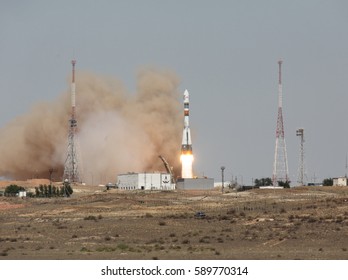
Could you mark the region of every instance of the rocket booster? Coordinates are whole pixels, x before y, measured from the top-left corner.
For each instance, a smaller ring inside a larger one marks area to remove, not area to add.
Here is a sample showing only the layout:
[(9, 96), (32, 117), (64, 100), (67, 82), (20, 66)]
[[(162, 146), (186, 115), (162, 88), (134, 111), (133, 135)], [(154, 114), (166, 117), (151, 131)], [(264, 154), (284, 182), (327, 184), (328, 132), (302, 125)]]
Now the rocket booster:
[(185, 89), (184, 96), (184, 125), (182, 141), (182, 145), (181, 150), (182, 154), (192, 154), (192, 143), (190, 131), (189, 122), (189, 92), (186, 90)]
[(75, 70), (76, 60), (72, 60), (71, 62), (72, 66), (72, 73), (71, 92), (71, 100), (72, 110), (71, 115), (70, 126), (73, 128), (77, 126), (76, 113), (76, 94), (75, 75)]
[(72, 66), (72, 75), (71, 92), (71, 104), (74, 109), (76, 106), (75, 98), (76, 94), (75, 77), (75, 68), (76, 60), (72, 60), (71, 62)]

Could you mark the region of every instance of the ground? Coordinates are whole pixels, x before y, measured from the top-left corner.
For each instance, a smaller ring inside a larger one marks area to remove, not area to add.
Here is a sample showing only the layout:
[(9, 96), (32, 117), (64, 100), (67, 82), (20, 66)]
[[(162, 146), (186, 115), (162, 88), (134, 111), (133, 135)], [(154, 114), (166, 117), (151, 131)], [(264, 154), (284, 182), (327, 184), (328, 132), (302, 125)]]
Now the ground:
[[(219, 190), (205, 191), (176, 191), (158, 192), (105, 190), (105, 187), (89, 186), (75, 186), (73, 195), (69, 198), (36, 198), (0, 197), (0, 259), (168, 259), (295, 259), (348, 259), (348, 187), (308, 187), (279, 190), (253, 190), (242, 192), (229, 192), (222, 194)], [(194, 217), (198, 211), (204, 212), (206, 217)], [(5, 183), (0, 185), (0, 189), (4, 189)], [(25, 186), (30, 187), (31, 182)]]

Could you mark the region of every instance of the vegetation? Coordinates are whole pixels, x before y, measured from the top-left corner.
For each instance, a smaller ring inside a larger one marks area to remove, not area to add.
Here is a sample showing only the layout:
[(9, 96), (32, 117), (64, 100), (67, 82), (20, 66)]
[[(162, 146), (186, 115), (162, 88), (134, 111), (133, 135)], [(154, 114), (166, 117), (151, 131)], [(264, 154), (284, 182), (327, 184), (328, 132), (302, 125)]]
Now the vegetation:
[(39, 187), (35, 187), (35, 196), (38, 197), (70, 197), (70, 196), (73, 192), (73, 190), (70, 184), (71, 183), (65, 182), (63, 186), (59, 188), (59, 187), (54, 186), (50, 185), (42, 185), (42, 183)]
[(290, 188), (290, 181), (284, 181), (286, 182), (282, 181), (278, 181), (278, 186), (286, 188)]
[(26, 190), (22, 187), (14, 184), (10, 184), (12, 185), (7, 186), (4, 193), (6, 197), (7, 196), (16, 196), (20, 191), (24, 191)]
[[(268, 177), (267, 178), (255, 179), (254, 183), (256, 187), (265, 186), (272, 186), (273, 184), (272, 179)], [(280, 186), (286, 188), (290, 188), (290, 181), (278, 181), (278, 186)]]
[(268, 178), (255, 179), (254, 184), (255, 182), (255, 186), (259, 187), (260, 186), (271, 186), (273, 185), (272, 180), (272, 179), (268, 177)]
[(333, 179), (331, 178), (328, 178), (324, 179), (322, 184), (324, 185), (322, 186), (333, 186)]
[(97, 217), (92, 215), (90, 215), (86, 217), (85, 216), (84, 220), (90, 220), (97, 221)]
[[(108, 259), (117, 257), (119, 259), (149, 259), (153, 257), (157, 259), (232, 259), (238, 257), (250, 259), (264, 257), (286, 259), (343, 259), (347, 257), (348, 247), (345, 243), (344, 232), (348, 222), (348, 207), (346, 209), (348, 189), (320, 187), (299, 188), (293, 191), (280, 190), (274, 191), (253, 190), (248, 194), (236, 194), (227, 199), (217, 191), (202, 191), (169, 193), (165, 192), (138, 194), (132, 194), (123, 192), (95, 194), (95, 188), (91, 188), (91, 194), (78, 196), (72, 200), (58, 201), (54, 199), (48, 203), (47, 198), (34, 200), (3, 199), (3, 206), (16, 211), (0, 211), (0, 220), (7, 220), (1, 225), (0, 248), (0, 259), (65, 258), (69, 259), (84, 258)], [(204, 220), (193, 219), (196, 211), (203, 211), (207, 214)], [(52, 187), (41, 185), (38, 189), (44, 196), (46, 188), (48, 194), (54, 191)], [(146, 201), (146, 205), (138, 203), (140, 199)], [(54, 241), (54, 236), (59, 237), (60, 242)], [(17, 205), (26, 207), (16, 209)]]

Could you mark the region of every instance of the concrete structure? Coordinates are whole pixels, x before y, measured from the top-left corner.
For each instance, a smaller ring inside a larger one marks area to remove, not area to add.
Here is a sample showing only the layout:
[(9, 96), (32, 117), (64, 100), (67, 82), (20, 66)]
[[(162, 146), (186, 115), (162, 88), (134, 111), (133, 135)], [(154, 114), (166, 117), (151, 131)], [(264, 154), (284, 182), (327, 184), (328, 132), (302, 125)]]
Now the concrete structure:
[(348, 186), (348, 178), (346, 177), (340, 177), (336, 178), (333, 178), (333, 186)]
[(171, 183), (171, 175), (168, 173), (128, 173), (126, 174), (121, 174), (117, 176), (117, 185), (118, 189), (125, 190), (175, 190), (175, 185)]
[(176, 188), (179, 190), (213, 190), (214, 186), (214, 179), (212, 178), (182, 178), (177, 180)]

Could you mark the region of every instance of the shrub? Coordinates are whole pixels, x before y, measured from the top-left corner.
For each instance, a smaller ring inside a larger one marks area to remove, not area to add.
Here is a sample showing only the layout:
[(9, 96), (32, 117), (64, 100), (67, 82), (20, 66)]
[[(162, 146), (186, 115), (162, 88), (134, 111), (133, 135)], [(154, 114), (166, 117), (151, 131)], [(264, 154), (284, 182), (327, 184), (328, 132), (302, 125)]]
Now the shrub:
[(73, 190), (70, 183), (68, 182), (64, 182), (64, 184), (62, 188), (63, 190), (63, 195), (69, 197), (72, 195), (73, 191)]
[(313, 223), (317, 221), (318, 220), (314, 217), (309, 217), (307, 221), (309, 223)]
[(23, 187), (13, 184), (10, 185), (5, 188), (5, 196), (13, 196), (17, 195), (20, 191), (25, 191), (25, 189)]
[(79, 250), (82, 252), (90, 252), (90, 250), (85, 247), (83, 247)]
[(85, 216), (84, 220), (92, 220), (97, 221), (97, 217), (90, 215), (86, 217)]
[(235, 209), (231, 209), (227, 211), (227, 214), (234, 215), (236, 214), (236, 210)]
[(121, 250), (125, 250), (128, 249), (128, 245), (124, 244), (125, 243), (121, 243), (116, 247)]

